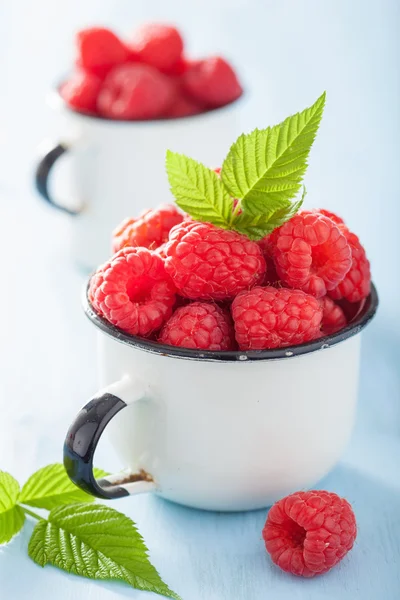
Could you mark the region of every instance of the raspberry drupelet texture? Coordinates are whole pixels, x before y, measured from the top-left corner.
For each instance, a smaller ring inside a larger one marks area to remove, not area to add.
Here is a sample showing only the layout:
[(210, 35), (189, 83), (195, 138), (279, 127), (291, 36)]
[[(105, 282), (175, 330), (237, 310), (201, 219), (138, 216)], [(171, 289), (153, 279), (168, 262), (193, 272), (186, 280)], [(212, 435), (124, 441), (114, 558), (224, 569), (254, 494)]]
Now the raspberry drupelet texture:
[(370, 292), (371, 282), (370, 264), (365, 251), (358, 238), (354, 233), (350, 232), (345, 225), (339, 225), (339, 228), (346, 238), (351, 250), (352, 257), (350, 270), (347, 273), (342, 281), (334, 288), (329, 291), (329, 294), (334, 300), (345, 299), (351, 302), (358, 302), (368, 296)]
[(152, 249), (158, 248), (168, 240), (169, 233), (172, 228), (183, 221), (184, 215), (179, 211), (175, 205), (169, 204), (164, 204), (155, 209), (151, 209), (144, 211), (137, 219), (131, 218), (126, 219), (113, 231), (113, 252), (117, 252), (122, 248), (128, 246), (140, 246)]
[(231, 308), (235, 329), (235, 334), (240, 350), (259, 350), (276, 348), (299, 344), (315, 339), (320, 336), (320, 330), (322, 315), (322, 308), (320, 302), (314, 297), (299, 290), (269, 287), (257, 287), (249, 291), (242, 292), (234, 299)]
[(319, 208), (317, 209), (313, 208), (315, 209), (302, 210), (300, 214), (320, 214), (327, 217), (331, 219), (335, 224), (340, 225), (344, 224), (344, 220), (339, 216), (337, 214), (325, 209)]
[(317, 490), (305, 492), (298, 492), (284, 498), (273, 505), (269, 512), (263, 531), (263, 536), (266, 548), (274, 563), (286, 572), (305, 577), (310, 577), (327, 572), (341, 560), (353, 546), (357, 531), (355, 516), (351, 506), (346, 500), (333, 493)]
[(275, 264), (273, 257), (273, 245), (270, 240), (270, 236), (267, 236), (258, 241), (258, 244), (262, 251), (267, 266), (266, 271), (266, 275), (263, 284), (267, 286), (279, 287), (283, 287), (281, 280), (278, 274), (276, 269)]
[(343, 309), (327, 296), (323, 297), (320, 300), (323, 311), (322, 322), (321, 330), (323, 335), (329, 335), (337, 332), (344, 328), (347, 324), (347, 320)]
[(94, 74), (81, 70), (74, 73), (67, 82), (62, 85), (60, 89), (60, 94), (68, 105), (79, 111), (91, 114), (96, 112), (97, 97), (102, 83), (102, 80)]
[(161, 343), (188, 348), (218, 351), (225, 351), (235, 349), (235, 344), (233, 326), (229, 314), (214, 304), (202, 302), (195, 302), (177, 309), (172, 316), (163, 327), (159, 340)]
[(230, 64), (225, 60), (217, 55), (203, 60), (196, 60), (191, 63), (182, 77), (182, 81), (185, 92), (197, 102), (210, 108), (222, 106), (231, 102), (239, 98), (243, 91), (235, 73)]
[(89, 299), (94, 309), (109, 322), (130, 334), (146, 337), (159, 330), (166, 320), (170, 317), (175, 300), (175, 287), (165, 270), (163, 259), (155, 253), (145, 248), (133, 248), (129, 247), (121, 250), (97, 270), (91, 279), (88, 293)]
[(300, 289), (317, 297), (325, 296), (327, 291), (335, 288), (344, 278), (351, 266), (351, 250), (348, 242), (344, 234), (336, 224), (328, 217), (311, 211), (305, 211), (296, 215), (269, 236), (269, 240), (273, 247), (273, 255), (278, 275), (289, 287)]
[(93, 27), (80, 30), (76, 36), (77, 65), (85, 70), (102, 77), (114, 67), (125, 62), (128, 58), (128, 50), (115, 34), (109, 29), (97, 27)]
[(118, 66), (112, 69), (105, 78), (97, 98), (97, 108), (100, 115), (107, 118), (119, 120), (139, 120), (154, 119), (162, 116), (173, 103), (175, 96), (175, 87), (170, 79), (149, 65), (135, 63), (131, 64), (127, 63)]
[(169, 240), (165, 248), (166, 262), (166, 270), (172, 278), (180, 294), (191, 299), (222, 300), (232, 298), (241, 291), (252, 287), (262, 282), (264, 277), (266, 266), (261, 250), (257, 244), (244, 236), (233, 231), (224, 230), (209, 223), (203, 223), (187, 220), (173, 228), (170, 233)]
[(144, 25), (135, 32), (128, 43), (128, 47), (132, 53), (132, 59), (148, 64), (166, 73), (175, 73), (178, 67), (182, 68), (182, 62), (183, 40), (178, 30), (174, 27), (169, 25), (154, 23), (150, 23)]

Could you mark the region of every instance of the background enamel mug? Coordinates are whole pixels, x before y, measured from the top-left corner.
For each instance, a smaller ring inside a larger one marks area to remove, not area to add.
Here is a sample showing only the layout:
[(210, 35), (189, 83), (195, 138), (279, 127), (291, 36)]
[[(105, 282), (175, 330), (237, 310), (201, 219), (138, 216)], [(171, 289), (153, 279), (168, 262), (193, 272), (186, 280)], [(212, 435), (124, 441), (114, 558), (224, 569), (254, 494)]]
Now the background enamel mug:
[[(202, 509), (229, 511), (256, 509), (270, 505), (278, 499), (297, 490), (311, 487), (331, 469), (341, 456), (352, 431), (357, 397), (361, 332), (374, 316), (379, 301), (373, 286), (363, 308), (347, 327), (337, 333), (306, 344), (275, 350), (244, 352), (211, 352), (164, 346), (152, 341), (129, 336), (109, 324), (94, 312), (85, 296), (85, 313), (99, 330), (99, 345), (101, 385), (105, 386), (79, 413), (67, 434), (64, 450), (64, 464), (71, 479), (84, 490), (103, 498), (113, 498), (149, 491), (178, 503)], [(96, 481), (93, 475), (93, 455), (105, 427), (127, 471)]]
[[(137, 215), (143, 210), (171, 200), (165, 168), (165, 155), (168, 148), (188, 155), (214, 168), (220, 165), (237, 133), (239, 126), (237, 120), (240, 99), (226, 106), (196, 116), (165, 120), (143, 121), (116, 121), (83, 115), (68, 108), (58, 93), (54, 92), (50, 97), (51, 106), (62, 113), (65, 118), (68, 140), (48, 146), (36, 168), (36, 187), (41, 196), (54, 207), (68, 214), (71, 218), (72, 253), (75, 263), (87, 270), (92, 270), (107, 259), (111, 252), (111, 230), (127, 217)], [(66, 152), (71, 153), (70, 173), (77, 198), (73, 207), (63, 199), (55, 200), (49, 189), (49, 178), (53, 165)]]

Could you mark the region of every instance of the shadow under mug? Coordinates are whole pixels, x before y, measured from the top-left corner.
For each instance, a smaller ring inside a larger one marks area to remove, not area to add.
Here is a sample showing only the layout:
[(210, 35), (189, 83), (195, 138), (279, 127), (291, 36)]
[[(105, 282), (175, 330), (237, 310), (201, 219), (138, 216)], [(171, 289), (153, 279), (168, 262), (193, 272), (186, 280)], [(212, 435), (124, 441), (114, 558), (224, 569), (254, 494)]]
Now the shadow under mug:
[[(98, 329), (101, 382), (104, 386), (79, 413), (69, 429), (64, 446), (64, 463), (69, 476), (79, 487), (98, 497), (109, 499), (145, 492), (153, 492), (169, 500), (194, 508), (223, 511), (238, 511), (262, 508), (297, 490), (309, 488), (326, 475), (339, 459), (351, 435), (356, 407), (359, 374), (360, 332), (373, 318), (378, 306), (377, 290), (372, 286), (371, 293), (360, 312), (348, 326), (339, 332), (305, 344), (276, 350), (215, 352), (172, 347), (124, 334), (95, 313), (85, 293), (84, 304), (86, 315)], [(105, 428), (127, 471), (98, 480), (93, 476), (93, 458), (98, 441)]]
[[(213, 168), (221, 165), (238, 131), (238, 110), (242, 102), (242, 98), (226, 106), (197, 115), (181, 118), (147, 121), (116, 121), (85, 115), (70, 109), (56, 90), (49, 95), (49, 105), (65, 117), (68, 140), (48, 144), (36, 167), (35, 182), (37, 190), (43, 199), (55, 208), (67, 214), (73, 219), (71, 248), (74, 261), (85, 270), (91, 271), (108, 259), (111, 249), (111, 232), (124, 218), (137, 215), (143, 210), (171, 200), (165, 166), (165, 157), (167, 148), (185, 154)], [(71, 177), (78, 196), (74, 208), (61, 199), (56, 200), (50, 191), (49, 180), (53, 165), (66, 153), (71, 153)]]

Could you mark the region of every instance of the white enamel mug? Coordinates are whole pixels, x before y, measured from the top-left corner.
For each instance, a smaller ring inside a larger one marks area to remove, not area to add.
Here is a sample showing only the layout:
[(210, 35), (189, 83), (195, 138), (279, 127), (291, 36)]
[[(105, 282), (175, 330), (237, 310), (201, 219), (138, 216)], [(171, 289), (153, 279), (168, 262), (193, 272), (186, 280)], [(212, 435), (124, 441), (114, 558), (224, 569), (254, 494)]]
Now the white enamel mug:
[[(85, 313), (98, 329), (101, 382), (103, 387), (78, 415), (68, 431), (64, 448), (64, 464), (71, 479), (80, 487), (96, 496), (109, 499), (149, 491), (183, 505), (207, 510), (238, 511), (266, 507), (289, 493), (311, 487), (329, 472), (339, 459), (351, 435), (356, 407), (360, 351), (360, 332), (374, 316), (378, 304), (377, 291), (373, 288), (361, 311), (345, 329), (337, 333), (306, 344), (275, 350), (243, 352), (235, 351), (221, 353), (177, 348), (126, 335), (95, 314), (85, 295)], [(124, 472), (96, 481), (93, 475), (93, 458), (97, 443), (105, 427), (122, 461)]]
[[(57, 92), (53, 92), (49, 98), (50, 105), (64, 116), (68, 140), (48, 145), (37, 166), (35, 180), (37, 189), (41, 196), (54, 207), (68, 214), (71, 219), (71, 248), (74, 262), (84, 269), (91, 271), (110, 257), (111, 243), (110, 231), (126, 217), (138, 215), (141, 211), (169, 201), (170, 195), (165, 168), (165, 155), (168, 148), (188, 155), (212, 167), (220, 166), (238, 132), (238, 110), (241, 103), (240, 99), (226, 106), (199, 115), (173, 119), (136, 122), (115, 121), (84, 115), (69, 109)], [(49, 190), (49, 179), (52, 168), (58, 159), (67, 152), (71, 154), (71, 177), (78, 196), (73, 208), (62, 199), (56, 201)]]

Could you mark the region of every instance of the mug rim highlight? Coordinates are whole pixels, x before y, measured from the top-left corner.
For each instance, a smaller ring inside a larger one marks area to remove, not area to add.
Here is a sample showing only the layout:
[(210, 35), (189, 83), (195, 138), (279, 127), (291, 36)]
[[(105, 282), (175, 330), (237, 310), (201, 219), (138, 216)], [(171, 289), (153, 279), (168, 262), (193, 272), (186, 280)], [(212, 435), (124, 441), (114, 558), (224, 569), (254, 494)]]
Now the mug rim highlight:
[(61, 95), (60, 88), (64, 81), (63, 79), (47, 93), (47, 103), (53, 108), (58, 109), (62, 109), (72, 115), (92, 123), (105, 124), (109, 124), (119, 126), (123, 125), (128, 126), (149, 126), (152, 124), (171, 124), (185, 122), (190, 122), (194, 120), (199, 120), (213, 117), (242, 105), (249, 95), (243, 90), (241, 96), (225, 105), (219, 107), (213, 108), (198, 114), (179, 117), (142, 120), (128, 120), (110, 119), (100, 116), (87, 114), (70, 108)]
[(84, 290), (82, 301), (85, 314), (92, 323), (105, 334), (123, 344), (151, 353), (173, 358), (192, 360), (218, 362), (243, 362), (243, 363), (291, 358), (312, 353), (319, 350), (323, 350), (342, 342), (360, 333), (370, 322), (376, 313), (379, 302), (376, 286), (371, 282), (371, 290), (360, 313), (344, 328), (336, 333), (322, 337), (316, 340), (302, 344), (277, 349), (242, 351), (215, 351), (191, 349), (166, 345), (150, 340), (127, 334), (111, 324), (95, 312), (88, 297), (89, 281)]

